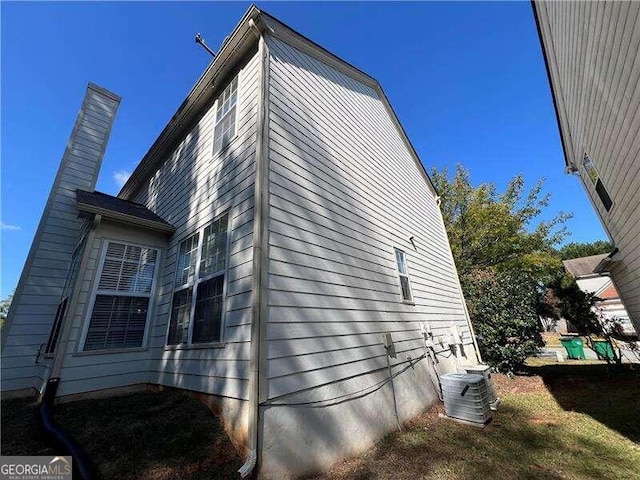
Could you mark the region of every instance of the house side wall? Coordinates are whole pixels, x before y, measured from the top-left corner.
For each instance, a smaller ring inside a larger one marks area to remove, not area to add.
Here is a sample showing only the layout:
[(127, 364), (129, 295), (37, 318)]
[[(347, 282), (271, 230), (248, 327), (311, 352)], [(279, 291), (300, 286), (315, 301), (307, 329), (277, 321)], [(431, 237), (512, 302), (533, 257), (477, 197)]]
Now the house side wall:
[(83, 221), (78, 216), (75, 199), (75, 189), (93, 190), (120, 100), (117, 96), (93, 84), (89, 84), (79, 113), (76, 120), (19, 281), (8, 316), (7, 323), (3, 329), (2, 368), (2, 391), (42, 387), (49, 361), (41, 355), (36, 365), (36, 359), (43, 343), (47, 342), (63, 290), (73, 252), (78, 242)]
[(611, 282), (610, 278), (606, 276), (600, 276), (596, 277), (577, 279), (576, 282), (582, 291), (594, 293), (598, 292)]
[[(212, 149), (215, 111), (212, 107), (161, 166), (143, 185), (132, 200), (144, 204), (177, 228), (168, 245), (157, 290), (157, 303), (149, 339), (150, 349), (149, 382), (241, 400), (247, 399), (248, 367), (250, 340), (254, 191), (259, 59), (254, 55), (239, 72), (239, 94), (237, 108), (237, 135), (222, 153), (212, 156)], [(165, 345), (175, 281), (177, 251), (181, 242), (226, 210), (230, 211), (231, 233), (229, 247), (224, 338), (225, 346), (221, 348), (170, 348)]]
[[(534, 2), (536, 10), (564, 138), (569, 145), (567, 161), (576, 166), (585, 189), (606, 229), (619, 251), (610, 272), (635, 325), (640, 331), (640, 190), (638, 180), (640, 176), (640, 33), (640, 5), (636, 2)], [(587, 152), (613, 202), (612, 210), (606, 211), (582, 165), (582, 156)]]
[[(407, 419), (428, 407), (436, 399), (430, 362), (423, 358), (425, 347), (419, 322), (430, 322), (435, 338), (449, 334), (452, 323), (461, 329), (469, 365), (477, 362), (447, 238), (436, 200), (376, 91), (280, 40), (268, 36), (270, 57), (269, 150), (269, 305), (266, 329), (265, 374), (267, 378), (263, 416), (262, 476), (280, 478), (318, 469), (367, 447), (385, 433), (396, 427), (386, 354), (380, 337), (383, 332), (392, 332), (396, 356), (390, 359), (400, 419)], [(394, 247), (406, 252), (414, 305), (402, 302)], [(312, 403), (365, 391), (366, 396), (323, 408), (309, 408)], [(440, 373), (451, 371), (455, 365), (443, 350), (439, 367)], [(299, 431), (315, 432), (299, 443)], [(370, 387), (383, 384), (373, 393)]]

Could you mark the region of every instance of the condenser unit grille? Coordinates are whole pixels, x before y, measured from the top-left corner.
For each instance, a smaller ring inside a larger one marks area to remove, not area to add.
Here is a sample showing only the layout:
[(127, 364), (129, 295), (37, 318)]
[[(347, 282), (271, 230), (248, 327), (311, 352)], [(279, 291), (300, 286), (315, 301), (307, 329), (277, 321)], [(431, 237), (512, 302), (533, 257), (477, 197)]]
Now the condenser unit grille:
[(442, 375), (441, 380), (446, 416), (476, 424), (484, 425), (492, 419), (492, 412), (490, 406), (489, 394), (485, 380), (482, 375), (472, 374), (454, 374)]
[(459, 368), (458, 372), (462, 373), (482, 375), (484, 377), (489, 397), (490, 406), (494, 410), (496, 409), (499, 403), (499, 399), (496, 392), (491, 373), (491, 368), (487, 365), (478, 365), (474, 366), (468, 366), (462, 367), (462, 372)]

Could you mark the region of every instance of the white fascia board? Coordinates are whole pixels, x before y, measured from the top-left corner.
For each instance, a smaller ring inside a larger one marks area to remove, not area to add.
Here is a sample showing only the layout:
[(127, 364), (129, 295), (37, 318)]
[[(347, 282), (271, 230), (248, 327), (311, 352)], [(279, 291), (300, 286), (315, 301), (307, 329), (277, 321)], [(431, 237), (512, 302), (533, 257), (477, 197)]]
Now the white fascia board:
[(175, 227), (162, 223), (144, 219), (134, 216), (98, 207), (91, 205), (78, 203), (78, 210), (83, 212), (102, 215), (103, 218), (107, 218), (124, 223), (165, 233), (171, 234), (175, 232)]
[(216, 91), (214, 87), (216, 79), (223, 77), (234, 67), (236, 61), (247, 49), (253, 43), (257, 43), (257, 39), (251, 30), (249, 21), (258, 17), (261, 12), (252, 4), (233, 31), (223, 43), (219, 51), (189, 93), (169, 122), (140, 162), (118, 194), (118, 198), (129, 199), (134, 195), (138, 187), (153, 170), (154, 166), (165, 158), (165, 152), (179, 139), (184, 127), (192, 123), (194, 118), (213, 96)]

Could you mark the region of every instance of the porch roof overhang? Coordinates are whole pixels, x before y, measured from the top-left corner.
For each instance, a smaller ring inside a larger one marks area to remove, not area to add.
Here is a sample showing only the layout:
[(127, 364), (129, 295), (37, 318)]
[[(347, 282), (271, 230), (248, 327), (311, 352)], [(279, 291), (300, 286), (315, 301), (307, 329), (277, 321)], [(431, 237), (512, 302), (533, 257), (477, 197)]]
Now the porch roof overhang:
[(164, 219), (153, 212), (143, 205), (103, 193), (97, 191), (91, 192), (79, 189), (76, 189), (76, 196), (77, 207), (81, 214), (101, 215), (104, 218), (169, 235), (174, 233), (176, 228)]

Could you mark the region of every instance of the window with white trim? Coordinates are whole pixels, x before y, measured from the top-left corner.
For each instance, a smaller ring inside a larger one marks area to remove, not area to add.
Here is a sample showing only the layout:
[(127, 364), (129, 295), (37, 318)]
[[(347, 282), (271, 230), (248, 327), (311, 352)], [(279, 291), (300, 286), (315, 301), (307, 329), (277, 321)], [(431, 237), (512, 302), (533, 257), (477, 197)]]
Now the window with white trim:
[(225, 279), (227, 258), (227, 246), (229, 222), (229, 214), (225, 214), (201, 230), (179, 244), (176, 278), (172, 304), (167, 345), (210, 343), (220, 342), (222, 330)]
[(586, 173), (587, 177), (591, 182), (595, 188), (596, 192), (606, 211), (610, 211), (613, 205), (613, 202), (608, 192), (600, 178), (596, 168), (589, 156), (585, 153), (582, 163)]
[(213, 155), (226, 147), (235, 136), (236, 132), (236, 108), (238, 91), (238, 79), (237, 75), (226, 88), (216, 101), (216, 118), (214, 130)]
[(141, 347), (143, 343), (154, 283), (158, 254), (156, 249), (116, 242), (109, 241), (101, 264), (99, 281), (93, 301), (93, 307), (84, 344), (84, 351)]
[(408, 272), (405, 252), (399, 249), (395, 249), (395, 253), (399, 277), (400, 283), (400, 287), (403, 301), (412, 302), (412, 296)]
[(68, 301), (75, 288), (81, 259), (85, 249), (87, 238), (86, 232), (81, 238), (72, 255), (71, 262), (67, 274), (60, 303), (58, 305), (54, 320), (46, 346), (45, 350), (45, 354), (53, 354), (57, 343), (62, 323), (65, 317)]

